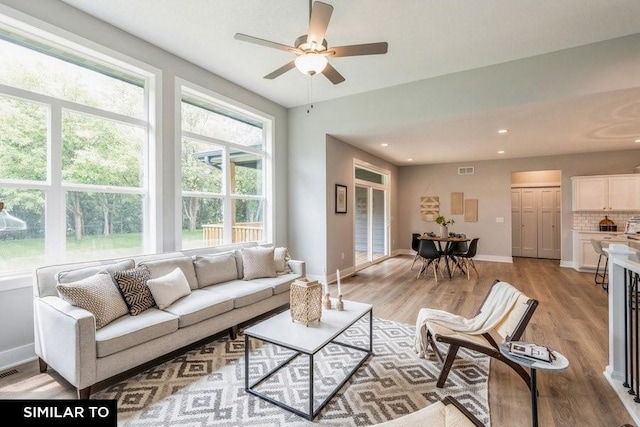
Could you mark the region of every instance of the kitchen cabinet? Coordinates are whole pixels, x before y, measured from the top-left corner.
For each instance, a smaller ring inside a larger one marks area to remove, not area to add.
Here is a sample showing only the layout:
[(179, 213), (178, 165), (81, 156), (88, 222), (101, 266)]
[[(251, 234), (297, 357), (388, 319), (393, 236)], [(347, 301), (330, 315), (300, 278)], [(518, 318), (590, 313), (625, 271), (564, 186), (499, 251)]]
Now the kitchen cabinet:
[[(577, 271), (595, 272), (598, 262), (599, 254), (595, 251), (590, 239), (602, 240), (610, 242), (629, 244), (629, 240), (624, 237), (623, 233), (590, 232), (574, 231), (573, 232), (573, 245), (574, 267)], [(604, 261), (601, 262), (603, 267)]]
[(598, 211), (602, 212), (615, 211), (636, 211), (640, 210), (640, 176), (635, 174), (627, 175), (594, 176), (580, 177), (572, 177), (572, 211)]

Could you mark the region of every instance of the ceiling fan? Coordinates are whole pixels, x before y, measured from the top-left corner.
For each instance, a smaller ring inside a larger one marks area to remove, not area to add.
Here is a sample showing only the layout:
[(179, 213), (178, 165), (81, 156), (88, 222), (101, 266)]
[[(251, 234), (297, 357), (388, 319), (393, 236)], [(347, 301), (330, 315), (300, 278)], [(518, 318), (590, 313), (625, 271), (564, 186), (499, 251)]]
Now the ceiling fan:
[(298, 68), (302, 72), (312, 76), (318, 73), (322, 73), (330, 81), (335, 85), (346, 80), (329, 62), (328, 57), (334, 58), (363, 55), (386, 54), (388, 47), (388, 43), (384, 42), (342, 46), (329, 48), (327, 42), (324, 38), (334, 7), (316, 0), (311, 8), (311, 0), (309, 4), (310, 13), (308, 33), (297, 38), (294, 43), (294, 47), (258, 38), (240, 33), (235, 33), (235, 39), (293, 53), (297, 55), (295, 59), (265, 76), (264, 79), (273, 79), (294, 68)]

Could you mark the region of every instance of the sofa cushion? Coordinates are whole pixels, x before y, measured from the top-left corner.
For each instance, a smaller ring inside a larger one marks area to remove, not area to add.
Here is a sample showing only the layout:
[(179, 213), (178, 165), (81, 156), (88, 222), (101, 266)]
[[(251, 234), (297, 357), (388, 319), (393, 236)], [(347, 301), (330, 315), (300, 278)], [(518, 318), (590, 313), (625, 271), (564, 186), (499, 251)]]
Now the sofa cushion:
[(57, 285), (57, 289), (61, 298), (73, 305), (80, 307), (90, 312), (94, 315), (96, 323), (96, 329), (100, 329), (119, 317), (129, 314), (128, 308), (111, 276), (108, 272), (104, 271), (94, 275), (72, 283)]
[(145, 261), (138, 264), (147, 266), (153, 279), (163, 276), (173, 271), (177, 266), (181, 269), (186, 277), (190, 287), (193, 290), (198, 288), (198, 282), (193, 264), (193, 261), (191, 257), (181, 256), (159, 260)]
[(233, 251), (233, 252), (236, 259), (236, 263), (238, 272), (237, 278), (239, 279), (243, 279), (244, 275), (244, 271), (242, 254), (241, 249), (237, 249)]
[(117, 319), (105, 327), (96, 332), (97, 357), (104, 357), (168, 334), (177, 331), (179, 322), (177, 316), (155, 308), (151, 308), (136, 316), (124, 316)]
[(234, 307), (234, 299), (225, 295), (199, 289), (193, 291), (188, 295), (172, 304), (163, 310), (175, 315), (179, 318), (179, 328), (183, 328), (232, 310)]
[(242, 249), (243, 275), (244, 280), (250, 280), (263, 277), (276, 277), (276, 271), (274, 255), (274, 248), (255, 247)]
[(238, 308), (246, 306), (268, 298), (273, 295), (273, 290), (271, 286), (253, 281), (249, 282), (240, 280), (234, 280), (236, 281), (227, 282), (210, 286), (202, 289), (204, 290), (228, 297), (229, 298), (233, 298), (234, 304), (234, 308)]
[(278, 275), (282, 274), (291, 273), (291, 270), (288, 265), (288, 261), (291, 259), (287, 248), (285, 247), (276, 247), (274, 250), (274, 256), (276, 271)]
[(293, 273), (289, 273), (287, 274), (283, 274), (273, 278), (260, 278), (252, 280), (252, 282), (260, 283), (265, 284), (273, 288), (274, 295), (289, 291), (291, 283), (296, 279), (301, 277), (301, 275)]
[(219, 254), (202, 256), (199, 255), (194, 257), (194, 265), (199, 287), (201, 288), (215, 284), (237, 279), (238, 273), (236, 258), (233, 252)]
[(184, 274), (180, 268), (176, 267), (172, 272), (158, 278), (148, 280), (147, 284), (159, 309), (164, 309), (179, 299), (191, 293), (190, 287)]
[(130, 269), (135, 267), (135, 262), (131, 259), (113, 263), (82, 268), (65, 271), (61, 271), (57, 273), (57, 282), (61, 284), (66, 284), (76, 282), (78, 281), (94, 275), (101, 271), (107, 271), (112, 276), (115, 271), (125, 270)]
[(114, 272), (114, 278), (129, 309), (129, 313), (133, 316), (137, 315), (154, 306), (155, 304), (152, 294), (146, 283), (150, 277), (149, 269), (145, 266), (140, 266), (132, 269)]

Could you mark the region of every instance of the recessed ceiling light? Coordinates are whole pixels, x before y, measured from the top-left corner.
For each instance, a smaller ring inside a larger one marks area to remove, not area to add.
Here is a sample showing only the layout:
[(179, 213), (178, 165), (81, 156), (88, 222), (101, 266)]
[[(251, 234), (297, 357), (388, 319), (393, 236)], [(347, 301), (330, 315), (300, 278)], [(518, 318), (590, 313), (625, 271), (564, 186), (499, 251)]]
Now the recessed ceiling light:
[(390, 144), (386, 143), (382, 143), (381, 145), (382, 147), (386, 147)]
[(636, 143), (640, 143), (640, 139), (636, 139), (635, 141)]
[(504, 134), (508, 133), (508, 130), (506, 129), (502, 129), (498, 130), (499, 135), (500, 134)]
[(412, 162), (413, 160), (413, 158), (408, 158), (407, 161)]
[(500, 154), (504, 154), (506, 152), (503, 150), (501, 150), (496, 153)]

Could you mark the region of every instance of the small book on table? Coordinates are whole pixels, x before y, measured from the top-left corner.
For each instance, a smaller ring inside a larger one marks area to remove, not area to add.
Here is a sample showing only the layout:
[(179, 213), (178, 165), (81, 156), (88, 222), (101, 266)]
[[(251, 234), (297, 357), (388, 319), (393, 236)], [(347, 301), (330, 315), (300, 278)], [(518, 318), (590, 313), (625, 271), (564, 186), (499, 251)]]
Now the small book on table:
[(509, 343), (509, 352), (513, 355), (533, 360), (539, 361), (543, 361), (549, 363), (554, 359), (552, 352), (546, 347), (530, 343), (514, 342)]

